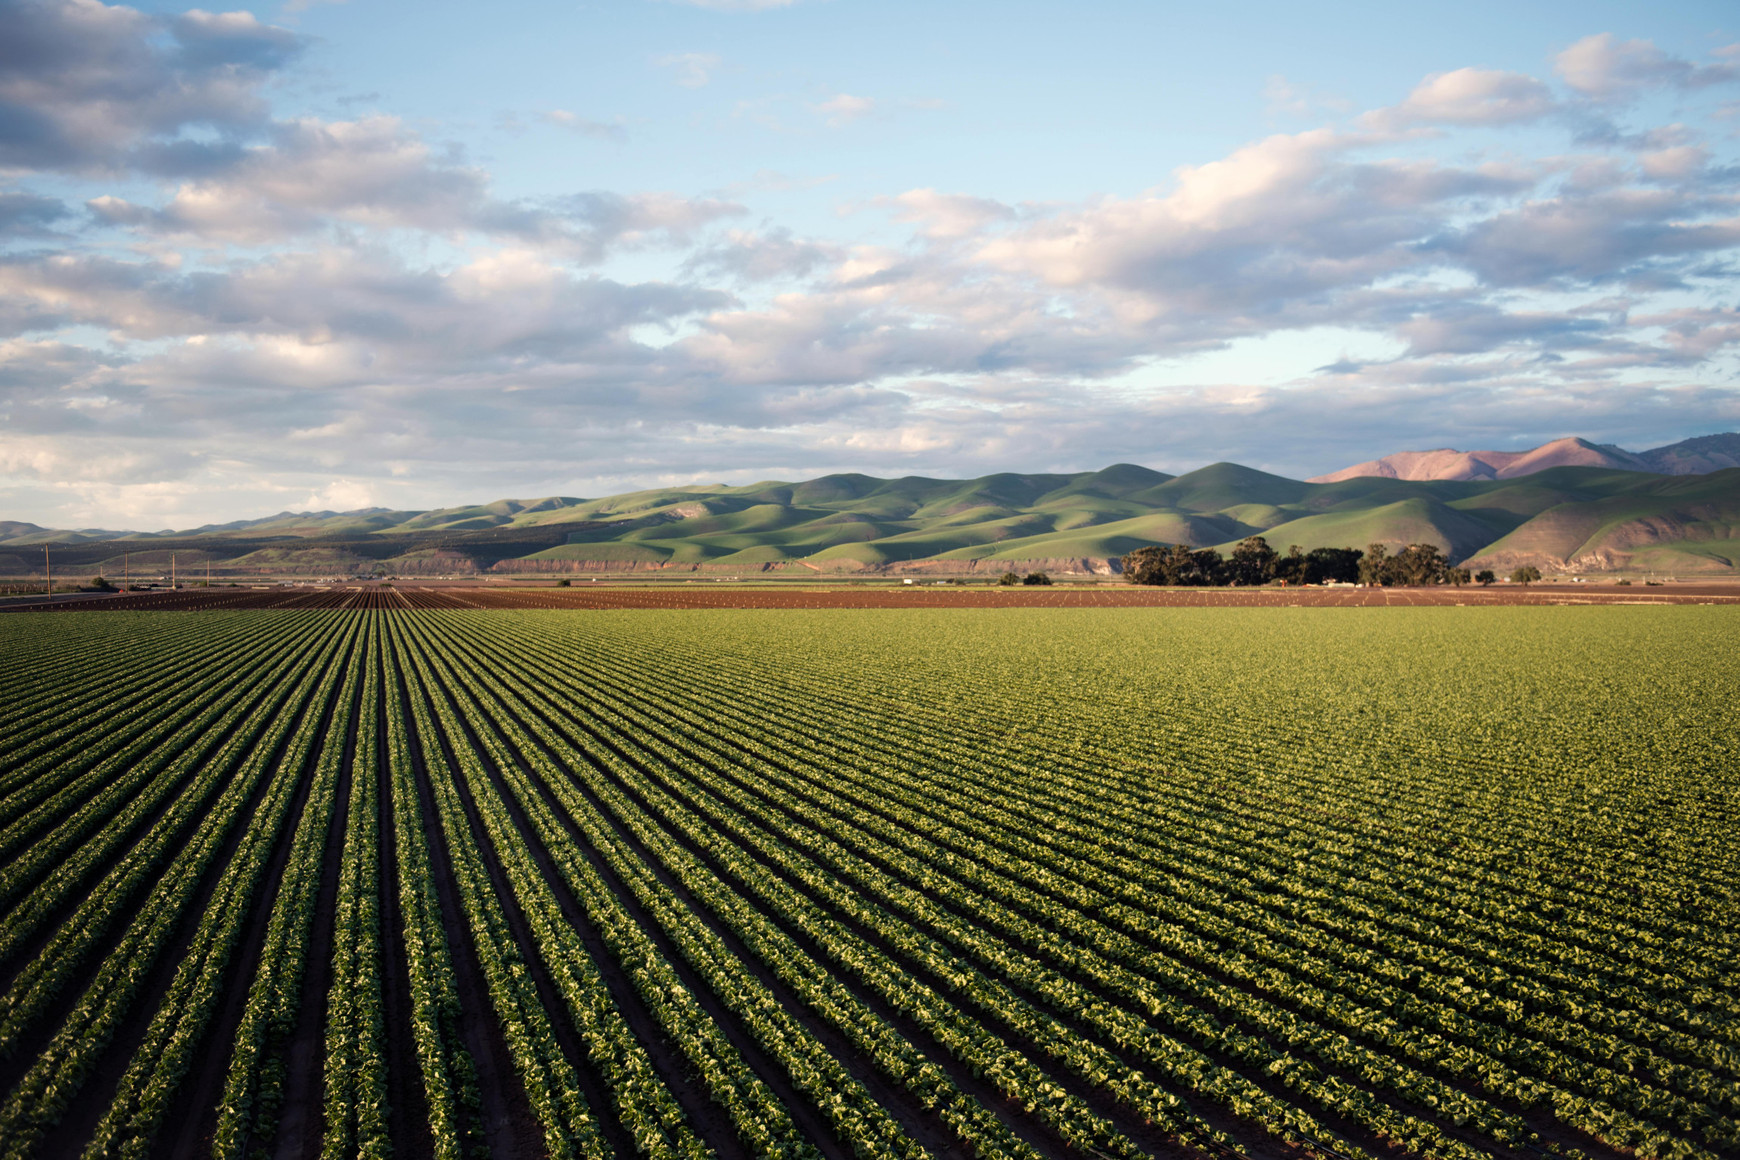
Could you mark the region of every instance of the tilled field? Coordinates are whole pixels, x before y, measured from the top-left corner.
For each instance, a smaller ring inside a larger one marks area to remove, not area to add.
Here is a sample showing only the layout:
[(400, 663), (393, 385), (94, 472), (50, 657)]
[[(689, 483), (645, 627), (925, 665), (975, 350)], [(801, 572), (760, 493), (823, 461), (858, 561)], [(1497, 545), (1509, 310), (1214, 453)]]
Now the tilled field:
[(0, 667), (13, 694), (0, 721), (0, 1156), (382, 1157), (1181, 1157), (1704, 1158), (1740, 1154), (1740, 766), (1740, 664), (1732, 609), (1513, 609), (1277, 617), (1239, 612), (725, 612), (573, 618), (537, 612), (350, 611), (4, 618)]
[(1383, 588), (1379, 587), (1231, 588), (1163, 588), (1103, 585), (1034, 587), (856, 586), (780, 587), (703, 582), (650, 585), (582, 584), (571, 588), (535, 587), (336, 585), (329, 587), (249, 589), (218, 588), (136, 593), (47, 604), (19, 602), (9, 610), (199, 611), (224, 609), (445, 610), (478, 609), (863, 609), (882, 608), (1355, 607), (1534, 606), (1582, 604), (1740, 604), (1740, 585), (1611, 586), (1548, 584), (1539, 586)]

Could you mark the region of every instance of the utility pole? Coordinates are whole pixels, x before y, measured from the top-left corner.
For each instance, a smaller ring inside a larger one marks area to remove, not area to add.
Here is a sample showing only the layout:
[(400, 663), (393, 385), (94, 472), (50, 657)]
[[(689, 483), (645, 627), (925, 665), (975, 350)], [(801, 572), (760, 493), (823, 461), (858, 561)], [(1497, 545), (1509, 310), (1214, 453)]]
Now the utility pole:
[(52, 578), (50, 566), (49, 549), (48, 545), (44, 543), (45, 563), (45, 573), (46, 595), (52, 597)]
[(211, 586), (211, 562), (208, 556), (206, 572), (207, 570), (206, 586), (208, 590)]
[(124, 573), (123, 592), (130, 586), (130, 552), (124, 551)]
[(172, 553), (172, 591), (177, 588), (176, 571), (176, 557), (174, 553)]

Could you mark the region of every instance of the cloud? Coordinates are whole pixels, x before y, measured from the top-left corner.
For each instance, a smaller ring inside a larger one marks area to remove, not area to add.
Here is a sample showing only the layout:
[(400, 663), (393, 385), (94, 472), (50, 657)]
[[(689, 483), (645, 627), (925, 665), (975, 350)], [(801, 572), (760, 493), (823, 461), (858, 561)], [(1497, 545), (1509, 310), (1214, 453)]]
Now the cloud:
[[(215, 14), (194, 9), (178, 18), (163, 19), (93, 0), (0, 0), (0, 118), (0, 169), (97, 173), (128, 166), (137, 152), (154, 148), (157, 166), (175, 161), (174, 138), (186, 129), (214, 130), (221, 135), (255, 132), (267, 122), (267, 108), (259, 92), (269, 78), (301, 53), (306, 41), (287, 30), (262, 24), (246, 12)], [(182, 149), (179, 154), (194, 158), (199, 150)]]
[(91, 210), (109, 222), (145, 227), (155, 232), (241, 242), (272, 241), (316, 229), (332, 218), (379, 227), (407, 227), (438, 231), (506, 224), (509, 212), (487, 200), (487, 175), (439, 155), (395, 117), (377, 116), (349, 122), (295, 121), (274, 126), (270, 144), (250, 148), (216, 175), (183, 184), (166, 206), (154, 210), (105, 196), (92, 201)]
[(626, 129), (619, 121), (603, 122), (582, 117), (567, 110), (555, 109), (542, 113), (542, 119), (549, 123), (588, 137), (625, 143), (628, 136)]
[(1517, 73), (1471, 68), (1463, 68), (1426, 77), (1400, 105), (1368, 115), (1367, 122), (1378, 126), (1439, 125), (1503, 125), (1535, 120), (1554, 110), (1556, 103), (1546, 85), (1534, 78)]
[(157, 234), (212, 242), (269, 243), (319, 231), (336, 221), (362, 227), (454, 234), (472, 233), (544, 244), (584, 262), (600, 261), (613, 247), (685, 241), (700, 226), (744, 211), (733, 202), (660, 193), (582, 193), (535, 204), (503, 202), (490, 196), (487, 172), (468, 165), (454, 151), (438, 151), (394, 117), (378, 116), (349, 122), (297, 121), (276, 125), (270, 144), (249, 148), (235, 163), (210, 178), (183, 183), (164, 207), (143, 206), (105, 194), (87, 205), (100, 220)]
[(996, 222), (1012, 219), (1015, 215), (1011, 208), (992, 199), (958, 194), (946, 194), (927, 188), (907, 191), (892, 198), (880, 199), (881, 203), (894, 208), (896, 220), (921, 224), (929, 238), (957, 238), (973, 234)]
[(828, 126), (838, 128), (873, 112), (878, 105), (874, 99), (841, 93), (814, 106), (815, 111), (823, 116)]
[(65, 205), (57, 199), (19, 191), (0, 191), (0, 238), (41, 235), (50, 224), (71, 216)]
[[(1560, 101), (1536, 78), (1472, 67), (1431, 74), (1391, 107), (1205, 157), (1141, 189), (1065, 203), (1018, 203), (971, 190), (916, 188), (864, 200), (888, 212), (858, 236), (809, 237), (776, 219), (751, 220), (737, 196), (816, 185), (765, 171), (719, 194), (594, 189), (508, 200), (482, 165), (390, 116), (274, 121), (260, 97), (303, 43), (238, 13), (159, 19), (82, 0), (26, 12), (28, 28), (88, 20), (99, 32), (52, 40), (72, 63), (64, 73), (26, 66), (52, 131), (31, 136), (0, 120), (0, 149), (43, 148), (57, 173), (127, 174), (135, 184), (98, 187), (83, 216), (58, 185), (0, 191), (0, 231), (27, 242), (0, 257), (0, 487), (94, 509), (189, 512), (203, 493), (211, 505), (414, 506), (530, 491), (594, 494), (683, 472), (807, 475), (836, 469), (954, 471), (1091, 467), (1122, 458), (1186, 468), (1212, 455), (1307, 475), (1410, 441), (1559, 435), (1568, 412), (1601, 438), (1677, 413), (1707, 424), (1740, 412), (1726, 383), (1740, 344), (1740, 321), (1725, 298), (1740, 234), (1727, 156), (1688, 125), (1645, 126), (1543, 152), (1540, 137), (1577, 132), (1597, 90), (1713, 83), (1715, 63), (1677, 69), (1621, 44), (1600, 67), (1573, 57)], [(720, 58), (686, 53), (658, 60), (676, 80), (706, 84)], [(836, 124), (882, 109), (869, 99), (840, 93), (812, 110)], [(620, 141), (623, 126), (550, 109), (545, 124)], [(0, 43), (0, 101), (31, 102), (7, 43)], [(145, 86), (113, 125), (90, 94), (126, 85)], [(1253, 349), (1299, 372), (1222, 373)], [(635, 278), (589, 275), (594, 263), (633, 252)], [(1536, 125), (1498, 152), (1484, 130)], [(1307, 98), (1277, 85), (1269, 96), (1288, 108)]]
[(721, 64), (721, 58), (716, 54), (687, 52), (660, 56), (653, 61), (657, 66), (673, 70), (675, 83), (685, 88), (700, 88), (708, 84), (713, 70)]
[(1713, 207), (1672, 189), (1624, 188), (1581, 196), (1533, 200), (1449, 232), (1429, 244), (1431, 249), (1454, 258), (1491, 285), (1544, 287), (1564, 283), (1601, 284), (1633, 281), (1658, 284), (1679, 282), (1673, 263), (1677, 259), (1707, 255), (1740, 245), (1740, 217), (1703, 218)]
[[(1559, 53), (1555, 60), (1555, 71), (1566, 84), (1583, 95), (1602, 100), (1622, 99), (1652, 87), (1696, 88), (1740, 79), (1740, 66), (1726, 62), (1702, 66), (1669, 54), (1647, 39), (1621, 41), (1608, 32), (1584, 37)], [(1733, 48), (1723, 52), (1733, 56)]]
[(766, 281), (783, 278), (803, 278), (820, 268), (838, 263), (844, 255), (841, 247), (795, 237), (789, 229), (778, 228), (764, 232), (731, 230), (720, 240), (693, 253), (685, 262), (685, 269), (694, 273), (723, 275), (743, 281)]
[(551, 207), (584, 230), (576, 239), (575, 255), (586, 260), (598, 260), (611, 248), (639, 248), (652, 245), (685, 245), (703, 228), (724, 219), (740, 216), (747, 212), (743, 206), (730, 200), (710, 198), (687, 198), (676, 194), (652, 192), (627, 195), (604, 192), (587, 192), (554, 200)]

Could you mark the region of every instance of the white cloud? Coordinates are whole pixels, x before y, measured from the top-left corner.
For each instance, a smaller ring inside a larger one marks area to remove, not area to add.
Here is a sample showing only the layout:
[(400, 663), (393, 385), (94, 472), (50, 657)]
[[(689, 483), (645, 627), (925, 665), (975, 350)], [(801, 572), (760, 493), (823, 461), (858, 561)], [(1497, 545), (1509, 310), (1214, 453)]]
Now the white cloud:
[[(1608, 32), (1583, 38), (1559, 53), (1555, 61), (1555, 70), (1568, 86), (1587, 96), (1602, 99), (1621, 99), (1649, 87), (1665, 86), (1691, 88), (1740, 80), (1740, 67), (1727, 61), (1702, 66), (1667, 53), (1650, 41), (1640, 39), (1621, 41)], [(1733, 56), (1733, 45), (1719, 55)]]
[(619, 142), (627, 141), (627, 130), (620, 121), (600, 121), (582, 117), (568, 110), (555, 109), (542, 113), (542, 119), (549, 123), (585, 136)]
[[(162, 195), (100, 186), (87, 211), (114, 234), (82, 234), (79, 212), (16, 181), (0, 190), (0, 228), (31, 241), (0, 254), (0, 488), (60, 491), (91, 510), (181, 512), (219, 490), (238, 503), (332, 507), (474, 499), (515, 491), (593, 492), (689, 464), (696, 471), (957, 470), (1093, 466), (1119, 458), (1191, 466), (1207, 454), (1314, 472), (1365, 456), (1371, 443), (1561, 430), (1562, 414), (1577, 412), (1595, 437), (1658, 414), (1735, 415), (1736, 392), (1719, 385), (1734, 370), (1740, 320), (1703, 288), (1727, 286), (1740, 231), (1724, 147), (1681, 125), (1643, 126), (1542, 154), (1538, 138), (1598, 112), (1581, 96), (1560, 105), (1536, 78), (1468, 67), (1430, 75), (1395, 105), (1324, 128), (1271, 136), (1178, 169), (1153, 188), (1059, 204), (1017, 204), (971, 191), (916, 188), (866, 200), (888, 211), (862, 238), (801, 236), (775, 218), (753, 219), (735, 197), (816, 185), (765, 171), (723, 195), (595, 190), (504, 201), (484, 168), (391, 116), (273, 122), (262, 103), (265, 81), (302, 43), (243, 14), (192, 13), (170, 22), (72, 0), (22, 24), (65, 68), (1, 66), (0, 151), (21, 171), (162, 176)], [(1592, 37), (1559, 60), (1567, 88), (1586, 97), (1623, 95), (1644, 84), (1713, 84), (1727, 63), (1691, 65), (1637, 44)], [(1361, 340), (1258, 382), (1192, 376), (1193, 357), (1265, 342), (1279, 350), (1318, 327)], [(693, 52), (657, 59), (679, 83), (706, 84), (721, 59)], [(542, 121), (570, 132), (621, 140), (623, 126), (555, 108)], [(810, 108), (836, 125), (884, 108), (844, 92)], [(586, 274), (588, 264), (632, 252), (621, 268), (665, 270), (620, 280)], [(1325, 105), (1277, 79), (1267, 95), (1286, 112)], [(1507, 155), (1488, 150), (1489, 129), (1527, 124)], [(5, 120), (41, 96), (39, 121)]]
[(1517, 73), (1471, 68), (1464, 68), (1431, 75), (1419, 84), (1400, 105), (1369, 115), (1368, 122), (1379, 126), (1436, 125), (1503, 125), (1538, 119), (1556, 107), (1548, 87), (1533, 77)]
[[(0, 0), (0, 26), (6, 29), (7, 50), (0, 54), (0, 170), (56, 170), (95, 174), (135, 164), (162, 171), (185, 172), (221, 162), (233, 149), (234, 135), (254, 132), (267, 123), (267, 108), (260, 91), (268, 79), (302, 52), (305, 41), (291, 31), (262, 24), (247, 12), (215, 13), (193, 10), (177, 18), (160, 18), (91, 0)], [(213, 139), (177, 139), (187, 127), (215, 130)]]
[(351, 511), (374, 506), (374, 490), (370, 485), (347, 479), (332, 481), (323, 487), (311, 492), (302, 503), (303, 509), (315, 511)]
[(959, 194), (946, 194), (927, 188), (907, 191), (892, 198), (881, 199), (882, 203), (894, 207), (896, 220), (921, 224), (926, 234), (933, 238), (959, 238), (978, 232), (994, 223), (1012, 219), (1015, 215), (1011, 208), (992, 199)]
[(674, 83), (687, 88), (700, 88), (708, 84), (712, 73), (722, 62), (718, 55), (706, 53), (687, 52), (662, 55), (653, 61), (659, 67), (673, 70)]
[(877, 106), (875, 99), (841, 93), (814, 106), (815, 111), (824, 117), (826, 124), (831, 127), (841, 127), (874, 111)]

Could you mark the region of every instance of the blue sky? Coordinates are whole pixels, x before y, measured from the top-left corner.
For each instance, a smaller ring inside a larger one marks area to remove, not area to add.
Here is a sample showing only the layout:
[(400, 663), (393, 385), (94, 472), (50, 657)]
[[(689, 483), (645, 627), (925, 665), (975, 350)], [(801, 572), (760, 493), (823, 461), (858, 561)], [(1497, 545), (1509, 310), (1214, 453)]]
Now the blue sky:
[(453, 4), (295, 3), (229, 11), (0, 0), (0, 304), (0, 516), (62, 526), (179, 527), (300, 508), (427, 507), (516, 495), (591, 495), (668, 482), (807, 477), (835, 470), (941, 475), (1088, 469), (1128, 460), (1175, 472), (1222, 459), (1304, 476), (1400, 449), (1521, 447), (1573, 433), (1637, 449), (1740, 426), (1735, 251), (1740, 245), (1740, 20), (1723, 4), (1292, 5), (757, 3)]

